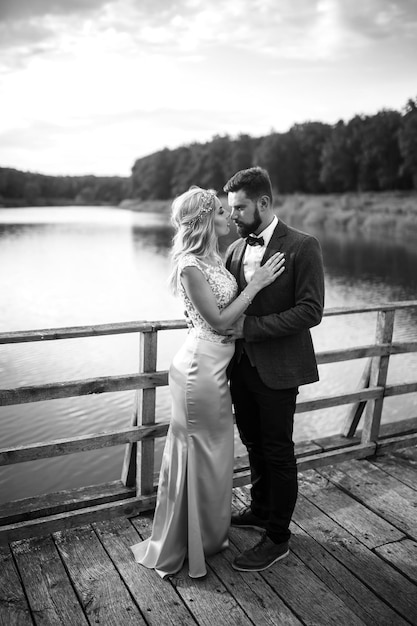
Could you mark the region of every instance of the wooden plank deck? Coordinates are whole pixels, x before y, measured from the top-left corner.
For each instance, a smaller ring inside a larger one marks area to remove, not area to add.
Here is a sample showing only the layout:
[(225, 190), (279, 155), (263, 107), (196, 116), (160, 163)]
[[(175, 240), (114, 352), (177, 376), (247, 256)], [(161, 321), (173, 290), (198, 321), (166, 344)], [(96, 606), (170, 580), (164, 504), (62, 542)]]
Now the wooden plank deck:
[[(87, 524), (50, 535), (19, 540), (0, 548), (0, 624), (6, 626), (42, 625), (55, 626), (110, 625), (115, 626), (146, 625), (263, 626), (286, 624), (297, 626), (355, 625), (398, 626), (417, 623), (417, 451), (415, 447), (395, 451), (389, 455), (367, 460), (353, 460), (300, 473), (300, 493), (292, 525), (291, 553), (288, 558), (261, 573), (239, 573), (232, 569), (231, 562), (237, 552), (250, 546), (260, 537), (256, 530), (231, 528), (230, 548), (208, 560), (208, 575), (203, 579), (191, 580), (185, 569), (172, 579), (165, 580), (134, 562), (129, 546), (150, 534), (152, 514), (143, 514), (131, 519), (125, 517)], [(248, 488), (234, 489), (234, 507), (240, 507), (248, 500)]]

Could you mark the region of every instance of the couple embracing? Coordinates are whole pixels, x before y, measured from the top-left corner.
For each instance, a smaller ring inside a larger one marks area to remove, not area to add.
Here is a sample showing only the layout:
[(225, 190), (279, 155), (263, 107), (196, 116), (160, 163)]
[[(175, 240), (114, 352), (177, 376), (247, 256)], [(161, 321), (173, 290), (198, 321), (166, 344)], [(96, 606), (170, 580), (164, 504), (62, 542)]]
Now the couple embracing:
[[(235, 558), (232, 566), (238, 571), (262, 571), (288, 555), (290, 534), (289, 527), (297, 496), (297, 469), (294, 453), (293, 426), (298, 386), (319, 380), (310, 328), (320, 323), (323, 311), (324, 287), (322, 255), (317, 239), (288, 226), (274, 214), (271, 182), (267, 171), (258, 166), (237, 172), (225, 185), (229, 208), (223, 207), (215, 192), (193, 187), (173, 201), (172, 219), (176, 232), (173, 243), (171, 285), (184, 304), (189, 330), (185, 342), (173, 359), (169, 373), (172, 413), (161, 465), (156, 506), (151, 537), (131, 547), (136, 561), (165, 577), (177, 573), (187, 559), (189, 577), (198, 578), (206, 575), (205, 558), (227, 548), (229, 525), (262, 529), (263, 535), (258, 543)], [(240, 436), (248, 452), (251, 474), (251, 504), (231, 517), (234, 444), (232, 401)], [(228, 248), (225, 265), (219, 255), (218, 238), (229, 233), (232, 218), (241, 237)]]

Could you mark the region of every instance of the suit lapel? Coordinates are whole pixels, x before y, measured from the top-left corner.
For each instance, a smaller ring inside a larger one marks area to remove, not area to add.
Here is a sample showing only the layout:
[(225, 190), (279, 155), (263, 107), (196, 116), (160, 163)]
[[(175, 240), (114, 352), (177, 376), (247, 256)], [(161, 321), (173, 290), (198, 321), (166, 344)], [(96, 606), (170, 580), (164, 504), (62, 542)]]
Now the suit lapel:
[(245, 280), (242, 284), (243, 268), (243, 257), (245, 249), (247, 244), (242, 238), (238, 243), (233, 253), (230, 265), (230, 271), (235, 277), (240, 287), (245, 284)]
[(262, 259), (261, 264), (262, 265), (277, 252), (281, 251), (282, 243), (282, 238), (286, 237), (288, 232), (288, 228), (286, 224), (280, 220), (279, 220), (266, 249), (264, 255)]

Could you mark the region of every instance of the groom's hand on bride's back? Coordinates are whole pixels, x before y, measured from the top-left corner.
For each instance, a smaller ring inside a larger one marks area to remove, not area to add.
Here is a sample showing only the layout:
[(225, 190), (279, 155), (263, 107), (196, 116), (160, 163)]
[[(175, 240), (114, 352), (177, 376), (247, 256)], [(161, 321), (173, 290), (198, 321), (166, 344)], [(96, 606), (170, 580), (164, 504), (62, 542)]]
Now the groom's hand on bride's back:
[(234, 323), (233, 328), (233, 337), (236, 339), (243, 338), (243, 327), (244, 325), (245, 315), (243, 315)]

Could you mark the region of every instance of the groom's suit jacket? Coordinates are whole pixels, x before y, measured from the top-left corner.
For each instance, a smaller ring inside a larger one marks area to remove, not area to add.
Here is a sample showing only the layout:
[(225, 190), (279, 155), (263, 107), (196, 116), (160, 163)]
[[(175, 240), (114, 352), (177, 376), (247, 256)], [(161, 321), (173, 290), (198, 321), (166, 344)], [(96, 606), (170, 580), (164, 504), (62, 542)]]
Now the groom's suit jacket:
[[(261, 264), (265, 263), (273, 254), (279, 251), (285, 254), (285, 271), (271, 284), (258, 293), (246, 311), (243, 333), (244, 340), (237, 340), (236, 355), (244, 348), (266, 386), (275, 389), (284, 389), (318, 381), (318, 373), (312, 340), (309, 328), (319, 324), (322, 318), (324, 302), (324, 281), (322, 255), (319, 243), (316, 238), (286, 225), (279, 220), (264, 255)], [(226, 255), (226, 267), (236, 278), (240, 292), (246, 285), (243, 270), (243, 256), (247, 243), (240, 238), (229, 246)]]

